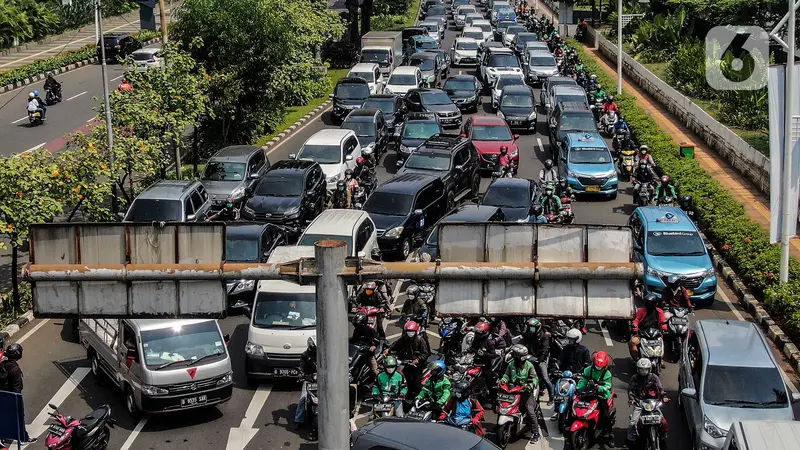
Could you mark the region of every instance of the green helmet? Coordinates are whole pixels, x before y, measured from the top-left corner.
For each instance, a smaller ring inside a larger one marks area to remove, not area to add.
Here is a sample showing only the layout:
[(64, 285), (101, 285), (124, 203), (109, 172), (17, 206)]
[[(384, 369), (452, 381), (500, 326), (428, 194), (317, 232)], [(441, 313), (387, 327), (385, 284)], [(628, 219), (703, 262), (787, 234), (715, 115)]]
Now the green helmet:
[(396, 357), (390, 355), (385, 358), (384, 362), (384, 366), (387, 367), (397, 367), (398, 363)]

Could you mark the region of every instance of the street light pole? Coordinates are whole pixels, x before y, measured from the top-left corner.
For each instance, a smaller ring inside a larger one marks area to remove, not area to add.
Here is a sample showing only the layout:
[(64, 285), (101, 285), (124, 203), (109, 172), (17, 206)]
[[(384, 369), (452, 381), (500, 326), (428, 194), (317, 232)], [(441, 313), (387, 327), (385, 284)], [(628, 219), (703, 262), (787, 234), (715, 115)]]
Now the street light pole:
[(782, 214), (780, 277), (780, 283), (787, 283), (789, 279), (790, 245), (790, 239), (797, 224), (793, 222), (791, 218), (792, 202), (798, 200), (790, 194), (792, 186), (792, 172), (793, 130), (793, 106), (794, 102), (795, 54), (796, 45), (795, 38), (795, 13), (794, 0), (788, 0), (787, 45), (787, 64), (785, 72), (784, 125), (783, 186), (782, 193), (783, 197)]
[(623, 25), (623, 5), (622, 0), (618, 0), (618, 31), (617, 35), (618, 45), (617, 68), (618, 75), (617, 94), (618, 95), (622, 94), (622, 79), (623, 43), (622, 33)]
[(96, 10), (97, 26), (100, 36), (99, 41), (101, 57), (101, 72), (104, 96), (104, 102), (106, 125), (108, 153), (109, 153), (109, 166), (112, 173), (111, 198), (112, 215), (116, 216), (118, 209), (116, 189), (116, 184), (117, 180), (114, 172), (115, 159), (113, 147), (114, 142), (111, 112), (109, 96), (109, 90), (106, 69), (106, 61), (105, 44), (103, 36), (101, 5), (100, 0), (96, 0), (95, 5)]

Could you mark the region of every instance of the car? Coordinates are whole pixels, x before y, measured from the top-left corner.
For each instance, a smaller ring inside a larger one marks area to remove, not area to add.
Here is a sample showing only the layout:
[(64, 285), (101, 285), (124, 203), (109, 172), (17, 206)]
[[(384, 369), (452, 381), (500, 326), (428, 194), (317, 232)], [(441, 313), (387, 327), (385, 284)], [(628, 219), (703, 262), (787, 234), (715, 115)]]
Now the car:
[(501, 207), (506, 221), (524, 222), (528, 222), (534, 219), (532, 210), (534, 205), (540, 204), (541, 200), (541, 190), (536, 182), (523, 178), (499, 178), (491, 182), (486, 191), (478, 197), (477, 202), (479, 205)]
[(536, 104), (534, 90), (528, 86), (508, 86), (503, 89), (500, 98), (498, 108), (498, 116), (506, 120), (506, 121), (512, 129), (519, 129), (527, 131), (535, 132), (537, 123), (536, 116)]
[[(286, 228), (267, 223), (242, 223), (234, 222), (226, 225), (225, 232), (225, 261), (231, 263), (265, 263), (274, 249), (279, 246), (287, 245), (289, 240), (289, 232)], [(253, 302), (256, 280), (236, 279), (238, 280), (226, 280), (226, 291), (229, 308), (234, 309), (244, 308)]]
[(481, 66), (481, 73), (483, 81), (488, 85), (493, 85), (500, 74), (518, 74), (522, 76), (523, 72), (518, 59), (511, 50), (503, 48), (490, 48), (484, 56), (484, 62)]
[(357, 63), (349, 72), (345, 78), (355, 78), (353, 77), (363, 78), (368, 84), (371, 95), (382, 94), (387, 79), (381, 74), (380, 65), (375, 63)]
[(496, 24), (494, 31), (494, 40), (502, 42), (503, 40), (503, 36), (506, 31), (509, 27), (516, 26), (518, 25), (516, 21), (511, 21), (501, 20)]
[(441, 223), (464, 222), (469, 223), (492, 222), (505, 222), (506, 220), (502, 208), (494, 206), (470, 205), (462, 205), (457, 208), (452, 210), (435, 225), (428, 234), (424, 242), (417, 251), (416, 260), (426, 262), (434, 261), (439, 257), (438, 240), (438, 227)]
[(423, 83), (422, 73), (418, 67), (410, 66), (401, 66), (396, 68), (395, 68), (390, 77), (384, 90), (384, 93), (389, 94), (393, 94), (405, 96), (407, 92), (411, 89), (422, 87)]
[(329, 95), (333, 100), (333, 106), (331, 114), (332, 121), (338, 124), (354, 109), (360, 108), (365, 100), (368, 98), (371, 93), (369, 83), (364, 78), (358, 77), (347, 77), (341, 79), (337, 82), (333, 93)]
[(426, 0), (422, 6), (419, 17), (422, 20), (430, 14), (430, 8), (440, 7), (444, 8), (444, 3), (440, 0)]
[(559, 69), (554, 57), (550, 52), (533, 50), (525, 54), (523, 64), (526, 80), (530, 83), (541, 83), (546, 79), (559, 73)]
[(679, 208), (664, 206), (648, 206), (636, 208), (628, 221), (634, 237), (634, 258), (644, 264), (645, 274), (642, 290), (646, 293), (653, 293), (659, 298), (669, 276), (676, 275), (680, 276), (680, 284), (690, 291), (690, 298), (696, 303), (712, 304), (717, 290), (717, 279), (709, 252), (694, 222)]
[(531, 50), (541, 50), (549, 52), (549, 48), (546, 42), (540, 41), (535, 41), (532, 40), (528, 41), (524, 41), (523, 54)]
[(456, 75), (447, 79), (442, 88), (447, 94), (455, 105), (463, 112), (470, 112), (477, 113), (482, 101), (481, 97), (482, 85), (478, 79), (472, 75)]
[(472, 20), (471, 24), (468, 17), (467, 24), (471, 27), (475, 27), (480, 28), (483, 34), (483, 39), (486, 41), (493, 39), (494, 34), (492, 26), (490, 22), (484, 19), (478, 20)]
[(406, 158), (417, 149), (420, 145), (431, 137), (444, 132), (440, 121), (438, 117), (435, 113), (425, 113), (411, 112), (406, 115), (404, 123), (398, 128), (395, 134), (395, 147), (397, 155), (396, 160), (397, 166), (402, 166)]
[(423, 27), (415, 26), (413, 27), (407, 27), (402, 30), (402, 34), (403, 48), (405, 49), (408, 43), (408, 40), (413, 36), (427, 36), (428, 32), (427, 28)]
[(336, 187), (337, 182), (344, 179), (346, 169), (354, 169), (356, 159), (361, 156), (361, 146), (356, 135), (352, 130), (344, 129), (323, 129), (308, 138), (300, 149), (297, 154), (290, 154), (288, 159), (307, 160), (318, 162), (325, 175), (328, 190), (332, 192)]
[(549, 122), (550, 115), (553, 111), (552, 104), (556, 104), (568, 102), (582, 102), (589, 106), (585, 90), (581, 86), (565, 85), (556, 85), (551, 91), (551, 100), (545, 104), (545, 108)]
[(462, 31), (458, 37), (475, 39), (478, 42), (485, 42), (483, 39), (483, 33), (481, 29), (477, 27), (467, 27), (465, 26)]
[(418, 67), (422, 75), (423, 86), (430, 87), (438, 87), (441, 80), (440, 77), (440, 64), (443, 64), (438, 55), (430, 52), (415, 53), (409, 57), (407, 66)]
[(511, 8), (507, 8), (505, 9), (501, 9), (497, 10), (497, 12), (493, 14), (491, 18), (491, 22), (495, 25), (501, 21), (512, 21), (516, 22), (517, 20), (516, 12)]
[(106, 60), (122, 60), (135, 51), (142, 48), (142, 43), (132, 35), (128, 33), (103, 33), (102, 41), (98, 40), (96, 47), (97, 60), (102, 61), (101, 47), (105, 52)]
[(415, 53), (419, 53), (427, 50), (439, 48), (439, 41), (430, 35), (422, 36), (418, 35), (410, 37), (407, 43), (405, 51), (406, 59)]
[(386, 125), (389, 131), (393, 133), (397, 125), (402, 123), (406, 112), (406, 108), (403, 99), (399, 95), (391, 94), (381, 94), (379, 95), (372, 95), (366, 100), (362, 106), (364, 108), (377, 108), (382, 111)]
[(408, 173), (419, 173), (438, 176), (444, 181), (447, 198), (446, 211), (452, 209), (458, 201), (465, 197), (473, 197), (478, 194), (480, 187), (480, 167), (477, 150), (469, 139), (456, 134), (439, 134), (430, 138), (408, 157), (402, 167), (398, 170), (397, 175)]
[(524, 33), (529, 31), (525, 26), (519, 25), (514, 25), (514, 26), (507, 27), (502, 36), (502, 43), (507, 47), (511, 47), (515, 36), (519, 33)]
[(446, 13), (439, 15), (431, 15), (426, 18), (426, 21), (433, 21), (439, 23), (439, 32), (438, 34), (440, 44), (444, 38), (445, 32), (447, 28), (448, 21)]
[[(432, 17), (447, 16), (447, 11), (444, 5), (440, 4), (429, 7), (426, 13), (425, 22), (429, 21)], [(444, 30), (438, 30), (440, 33)]]
[(478, 71), (476, 73), (479, 78), (481, 78), (481, 67), (485, 62), (485, 57), (486, 53), (490, 51), (495, 51), (489, 49), (502, 49), (506, 47), (500, 42), (494, 41), (483, 41), (479, 42), (479, 46), (477, 54), (478, 67)]
[[(725, 444), (727, 432), (736, 421), (794, 421), (793, 404), (800, 400), (800, 394), (791, 391), (784, 380), (779, 363), (773, 354), (773, 350), (755, 323), (744, 321), (713, 319), (700, 320), (695, 323), (687, 341), (686, 349), (681, 356), (679, 367), (679, 393), (678, 401), (687, 420), (692, 440), (691, 446), (696, 449), (719, 450)], [(768, 431), (775, 434), (775, 427), (771, 426)], [(752, 448), (746, 445), (738, 449)]]
[(281, 160), (272, 166), (252, 190), (252, 195), (245, 205), (242, 212), (243, 217), (253, 221), (270, 223), (295, 227), (301, 227), (312, 220), (325, 209), (327, 192), (324, 173), (317, 162), (306, 160)]
[(449, 425), (392, 418), (374, 420), (355, 431), (351, 435), (351, 450), (436, 450), (447, 448), (469, 450), (498, 450), (496, 446), (487, 440), (474, 434)]
[(537, 33), (531, 32), (522, 32), (516, 34), (513, 39), (511, 45), (517, 55), (521, 57), (525, 54), (525, 48), (528, 43), (533, 42), (539, 42), (539, 38)]
[(517, 73), (511, 73), (507, 74), (500, 74), (491, 88), (492, 107), (493, 111), (497, 111), (502, 92), (506, 87), (515, 86), (527, 86), (522, 75)]
[(514, 163), (519, 164), (519, 148), (516, 142), (520, 135), (513, 134), (505, 120), (497, 116), (489, 115), (476, 115), (468, 118), (462, 129), (462, 134), (471, 139), (479, 155), (481, 170), (493, 171), (500, 155), (500, 147), (505, 146), (508, 150), (509, 156)]
[(473, 5), (461, 5), (456, 8), (454, 15), (454, 21), (456, 29), (461, 29), (462, 31), (466, 24), (466, 18), (467, 14), (477, 13), (477, 8)]
[(471, 6), (470, 0), (453, 0), (451, 3), (450, 8), (451, 10), (451, 14), (454, 18), (455, 22), (455, 18), (456, 12), (460, 6)]
[(556, 104), (548, 122), (550, 147), (554, 150), (562, 145), (563, 140), (567, 133), (594, 133), (598, 131), (597, 125), (590, 109), (586, 106), (585, 102), (578, 103), (574, 102)]
[(415, 173), (409, 173), (394, 177), (377, 187), (364, 204), (363, 210), (369, 213), (377, 228), (378, 242), (382, 255), (391, 255), (398, 259), (406, 260), (416, 244), (425, 236), (425, 232), (445, 214), (446, 200), (444, 182), (437, 176)]
[(462, 117), (462, 113), (445, 92), (440, 89), (419, 88), (410, 90), (405, 99), (408, 110), (415, 112), (431, 112), (437, 114), (442, 127), (449, 128), (461, 126)]
[(430, 50), (427, 52), (437, 54), (440, 58), (440, 80), (445, 80), (449, 75), (449, 71), (451, 63), (450, 54), (446, 50), (439, 48), (441, 49), (436, 49)]
[(131, 54), (133, 61), (135, 72), (143, 72), (155, 67), (164, 67), (164, 60), (161, 54), (161, 48), (143, 48), (133, 51)]
[(367, 149), (371, 149), (375, 154), (378, 159), (386, 152), (389, 141), (389, 135), (387, 126), (382, 111), (378, 109), (373, 109), (360, 108), (352, 111), (342, 123), (341, 128), (352, 130), (356, 135), (363, 150)]
[(596, 133), (567, 133), (563, 140), (563, 144), (558, 150), (557, 164), (560, 178), (565, 178), (575, 194), (600, 195), (616, 198), (618, 191), (618, 179), (613, 157), (605, 141), (600, 134)]
[(419, 24), (419, 26), (427, 28), (429, 33), (428, 35), (433, 37), (439, 44), (441, 40), (440, 29), (440, 23), (438, 20), (434, 21), (429, 20), (425, 20)]
[(199, 181), (161, 180), (151, 185), (135, 198), (123, 218), (123, 222), (191, 222), (204, 220), (207, 212), (211, 206), (210, 197), (203, 184)]
[(541, 87), (540, 94), (540, 102), (541, 106), (547, 108), (547, 104), (549, 103), (551, 108), (557, 104), (551, 101), (552, 96), (552, 89), (556, 86), (562, 85), (571, 86), (578, 86), (578, 84), (572, 77), (556, 75), (545, 79)]
[(306, 229), (300, 237), (297, 243), (298, 246), (313, 246), (317, 242), (323, 240), (339, 240), (345, 242), (348, 248), (348, 256), (353, 257), (359, 256), (368, 257), (379, 257), (380, 253), (377, 242), (376, 226), (366, 211), (347, 209), (328, 209), (318, 216)]
[(263, 149), (259, 146), (247, 145), (237, 145), (226, 147), (216, 152), (207, 162), (200, 180), (211, 197), (212, 209), (220, 210), (229, 201), (240, 207), (246, 200), (248, 190), (255, 186), (260, 178), (270, 168), (270, 163)]
[(451, 49), (450, 58), (452, 62), (453, 66), (472, 66), (477, 65), (477, 61), (478, 41), (473, 38), (461, 37), (457, 37), (454, 41), (453, 47)]

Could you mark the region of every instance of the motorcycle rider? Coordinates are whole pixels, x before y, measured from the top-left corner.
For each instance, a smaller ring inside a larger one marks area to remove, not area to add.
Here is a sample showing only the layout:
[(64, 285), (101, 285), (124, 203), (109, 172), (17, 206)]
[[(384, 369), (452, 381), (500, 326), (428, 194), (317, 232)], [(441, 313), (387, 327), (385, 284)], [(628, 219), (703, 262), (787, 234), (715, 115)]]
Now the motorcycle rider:
[[(505, 348), (511, 345), (511, 336), (506, 322), (499, 316), (493, 316), (490, 320), (490, 334), (497, 340), (494, 342), (495, 348)], [(504, 341), (505, 345), (501, 344), (500, 340)]]
[(602, 85), (598, 83), (596, 86), (595, 90), (592, 95), (593, 95), (593, 100), (596, 102), (601, 102), (607, 97), (607, 93), (603, 90)]
[(27, 110), (29, 114), (40, 113), (42, 120), (45, 120), (45, 111), (36, 99), (34, 93), (30, 92), (29, 94)]
[(537, 377), (542, 381), (548, 394), (548, 406), (553, 404), (554, 391), (552, 382), (549, 378), (548, 369), (551, 341), (549, 333), (545, 330), (540, 320), (535, 318), (529, 318), (526, 322), (526, 326), (523, 335), (523, 344), (528, 348), (531, 355), (536, 358), (535, 368), (537, 373)]
[(562, 204), (560, 199), (555, 195), (555, 191), (553, 183), (548, 183), (545, 187), (544, 192), (541, 201), (545, 215), (556, 215), (560, 214), (562, 208)]
[(508, 154), (508, 147), (504, 145), (500, 147), (500, 155), (498, 159), (498, 166), (505, 177), (507, 171), (513, 171), (511, 158)]
[(363, 284), (351, 302), (350, 307), (350, 312), (356, 312), (359, 307), (371, 307), (380, 308), (384, 311), (379, 312), (377, 318), (378, 326), (376, 327), (381, 338), (385, 338), (385, 331), (382, 324), (387, 311), (390, 311), (389, 300), (378, 288), (377, 283), (372, 281)]
[(117, 90), (121, 92), (129, 92), (133, 91), (133, 89), (132, 85), (128, 82), (127, 78), (123, 78), (120, 84), (118, 85)]
[[(20, 344), (15, 343), (8, 346), (0, 359), (0, 371), (5, 373), (5, 384), (0, 378), (0, 391), (12, 392), (13, 393), (22, 394), (23, 386), (23, 373), (18, 363), (22, 358), (23, 354), (23, 349)], [(37, 442), (38, 438), (29, 436), (26, 428), (24, 431), (23, 442), (28, 444)]]
[(629, 132), (629, 129), (627, 121), (622, 113), (618, 111), (618, 119), (616, 123), (615, 121), (614, 128), (614, 133), (616, 134)]
[(432, 411), (442, 411), (444, 407), (450, 399), (452, 389), (450, 380), (445, 376), (446, 368), (445, 362), (441, 360), (437, 360), (429, 363), (426, 368), (426, 372), (430, 375), (424, 383), (420, 392), (417, 397), (418, 400), (430, 400)]
[(372, 388), (372, 393), (373, 397), (378, 398), (384, 394), (390, 395), (400, 399), (395, 400), (395, 416), (400, 417), (404, 416), (402, 399), (406, 396), (408, 389), (405, 377), (397, 369), (398, 365), (397, 358), (393, 356), (387, 356), (384, 361), (384, 371), (379, 373)]
[(544, 163), (544, 168), (539, 171), (539, 183), (543, 186), (549, 183), (556, 183), (558, 180), (558, 172), (553, 163), (552, 159), (547, 159)]
[(531, 395), (538, 385), (538, 380), (534, 366), (528, 359), (529, 352), (525, 345), (517, 344), (512, 347), (512, 359), (508, 364), (500, 382), (513, 386), (523, 386), (525, 390), (522, 398), (521, 405), (525, 405), (526, 414), (531, 430), (530, 443), (537, 443), (541, 437), (540, 433), (538, 419), (539, 414), (538, 407), (538, 399)]
[(638, 165), (642, 161), (646, 162), (653, 169), (656, 165), (654, 160), (651, 154), (649, 154), (649, 147), (643, 144), (639, 148), (639, 152), (636, 157), (635, 162)]
[(531, 217), (530, 221), (533, 223), (547, 223), (547, 219), (544, 214), (544, 210), (542, 204), (534, 204), (532, 208)]
[(598, 404), (600, 415), (598, 426), (602, 433), (613, 438), (613, 434), (609, 403), (613, 390), (613, 380), (610, 368), (611, 358), (605, 351), (597, 351), (592, 358), (592, 364), (583, 371), (583, 375), (577, 384), (576, 389), (580, 390), (592, 383), (597, 387)]
[(572, 328), (567, 331), (566, 336), (570, 343), (563, 348), (559, 357), (558, 367), (562, 371), (571, 371), (574, 373), (579, 373), (591, 363), (591, 353), (588, 348), (580, 343), (583, 335), (579, 329)]
[(668, 320), (672, 315), (666, 310), (671, 307), (678, 307), (687, 308), (691, 314), (694, 307), (693, 303), (686, 288), (680, 285), (680, 276), (676, 275), (671, 275), (668, 279), (665, 287), (662, 291), (661, 298), (661, 305), (664, 310), (665, 318)]
[(353, 196), (356, 190), (359, 186), (358, 180), (354, 176), (353, 170), (348, 168), (345, 172), (345, 179), (346, 187), (348, 194), (348, 207), (352, 207), (353, 200)]
[(346, 182), (343, 180), (339, 180), (336, 185), (336, 189), (333, 193), (330, 200), (329, 208), (346, 209), (350, 207), (351, 201), (351, 193), (348, 188)]
[(442, 409), (439, 421), (455, 426), (459, 426), (471, 422), (474, 427), (476, 435), (481, 436), (486, 434), (481, 422), (485, 414), (485, 410), (477, 399), (473, 397), (471, 387), (469, 382), (465, 380), (454, 383), (452, 395)]
[(658, 178), (652, 167), (645, 160), (641, 160), (637, 163), (637, 167), (631, 177), (634, 184), (634, 189), (635, 195), (638, 195), (638, 191), (641, 183), (648, 184), (653, 184)]
[(406, 370), (403, 374), (412, 390), (418, 388), (420, 381), (420, 364), (425, 361), (430, 354), (430, 350), (428, 345), (424, 339), (419, 334), (419, 325), (414, 321), (409, 321), (404, 326), (404, 331), (398, 340), (393, 343), (384, 351), (384, 355), (395, 354), (399, 359), (411, 361), (417, 370)]
[(587, 91), (592, 92), (594, 92), (597, 88), (598, 87), (597, 76), (596, 74), (591, 74), (588, 81)]
[[(666, 392), (660, 379), (657, 375), (651, 372), (652, 362), (646, 358), (642, 358), (636, 363), (637, 371), (630, 379), (628, 389), (629, 403), (633, 408), (630, 417), (630, 422), (627, 434), (627, 443), (629, 448), (633, 448), (635, 442), (637, 437), (637, 425), (642, 413), (642, 408), (641, 403), (637, 400), (646, 399), (660, 399), (665, 403), (669, 402)], [(662, 433), (661, 440), (662, 438), (661, 448), (666, 449), (668, 426), (666, 419), (662, 417), (661, 428)]]
[(382, 342), (381, 336), (377, 329), (380, 327), (373, 328), (368, 325), (368, 318), (366, 314), (360, 311), (355, 313), (351, 321), (354, 327), (353, 334), (349, 341), (352, 344), (357, 344), (368, 345), (369, 349), (367, 354), (368, 358), (368, 362), (372, 373), (375, 377), (380, 373), (375, 355), (375, 351)]
[[(316, 359), (317, 353), (316, 338), (312, 336), (307, 339), (307, 349), (301, 354), (301, 370), (305, 380), (313, 380), (313, 375), (317, 374), (317, 363)], [(298, 428), (305, 424), (306, 402), (307, 401), (305, 389), (301, 389), (301, 393), (295, 413), (295, 426)]]
[(44, 89), (47, 91), (48, 90), (52, 93), (54, 97), (59, 98), (61, 91), (61, 85), (54, 77), (53, 72), (48, 72), (46, 78), (44, 85)]
[(573, 202), (575, 199), (574, 191), (569, 185), (566, 178), (560, 177), (556, 186), (556, 194), (559, 199), (569, 198)]
[(619, 108), (617, 104), (616, 104), (614, 100), (614, 96), (610, 96), (605, 99), (602, 110), (604, 114), (608, 114), (612, 112), (618, 113), (619, 112)]
[(661, 178), (661, 183), (656, 187), (655, 192), (655, 196), (657, 204), (667, 204), (667, 198), (670, 197), (672, 201), (671, 203), (674, 203), (677, 197), (676, 192), (674, 186), (670, 184), (670, 177), (667, 175), (663, 175)]
[(629, 349), (631, 357), (634, 361), (639, 361), (639, 351), (638, 347), (641, 341), (637, 334), (640, 329), (648, 329), (652, 328), (661, 329), (663, 333), (667, 331), (667, 326), (665, 316), (663, 310), (658, 307), (659, 303), (659, 299), (653, 294), (649, 293), (643, 299), (645, 306), (640, 308), (636, 311), (636, 315), (633, 321), (633, 332), (634, 334), (629, 342)]

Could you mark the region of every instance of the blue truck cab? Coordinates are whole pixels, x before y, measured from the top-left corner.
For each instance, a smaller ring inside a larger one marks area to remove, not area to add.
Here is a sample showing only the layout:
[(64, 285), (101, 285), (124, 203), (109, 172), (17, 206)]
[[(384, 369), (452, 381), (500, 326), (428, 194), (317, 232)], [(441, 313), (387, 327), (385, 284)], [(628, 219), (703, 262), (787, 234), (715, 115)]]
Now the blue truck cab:
[(409, 38), (405, 53), (407, 58), (416, 53), (426, 52), (425, 51), (438, 49), (440, 44), (432, 37), (425, 35), (416, 35)]
[(645, 294), (652, 293), (659, 297), (666, 284), (666, 280), (672, 275), (680, 275), (680, 284), (687, 289), (693, 302), (697, 304), (711, 304), (714, 300), (717, 288), (717, 279), (712, 261), (707, 248), (696, 226), (680, 208), (668, 206), (648, 206), (636, 208), (630, 218), (628, 224), (631, 228), (634, 241), (634, 253), (636, 261), (644, 263), (645, 275), (643, 290)]
[(576, 194), (605, 195), (615, 199), (618, 192), (618, 179), (614, 160), (603, 137), (597, 132), (589, 133), (567, 133), (563, 139), (562, 145), (559, 149), (558, 164), (559, 176), (566, 178), (568, 183)]

